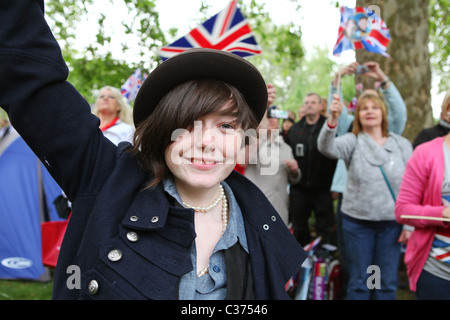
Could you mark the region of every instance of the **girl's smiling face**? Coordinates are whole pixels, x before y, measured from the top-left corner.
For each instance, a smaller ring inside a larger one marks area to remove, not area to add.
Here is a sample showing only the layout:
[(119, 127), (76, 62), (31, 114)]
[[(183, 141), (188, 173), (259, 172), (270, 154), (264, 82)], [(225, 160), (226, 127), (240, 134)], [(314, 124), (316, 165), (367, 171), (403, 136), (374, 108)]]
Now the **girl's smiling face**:
[(183, 83), (174, 88), (162, 98), (152, 115), (140, 123), (136, 130), (133, 152), (137, 157), (141, 166), (151, 177), (146, 187), (151, 188), (160, 182), (170, 173), (176, 182), (182, 182), (188, 187), (205, 187), (217, 184), (227, 178), (234, 168), (237, 156), (243, 145), (255, 140), (258, 121), (253, 111), (247, 103), (242, 93), (234, 87), (224, 82), (208, 79), (199, 79)]
[[(168, 167), (172, 173), (176, 184), (192, 188), (212, 188), (225, 179), (231, 173), (235, 166), (237, 155), (241, 147), (243, 137), (241, 128), (238, 125), (235, 117), (218, 113), (212, 113), (204, 116), (198, 119), (191, 130), (183, 129), (177, 130), (173, 135), (173, 141), (167, 148), (165, 152), (165, 160)], [(227, 104), (221, 108), (223, 109), (227, 108)]]

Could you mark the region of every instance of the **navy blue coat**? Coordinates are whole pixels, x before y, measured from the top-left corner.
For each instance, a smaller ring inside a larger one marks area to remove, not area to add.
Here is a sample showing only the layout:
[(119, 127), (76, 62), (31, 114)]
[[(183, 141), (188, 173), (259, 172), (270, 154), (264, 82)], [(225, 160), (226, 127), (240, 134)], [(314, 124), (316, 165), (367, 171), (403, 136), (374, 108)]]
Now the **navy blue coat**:
[[(193, 209), (171, 207), (160, 184), (153, 191), (143, 191), (143, 186), (149, 178), (129, 152), (130, 145), (124, 142), (117, 147), (101, 135), (98, 118), (92, 115), (88, 104), (66, 80), (68, 71), (59, 48), (44, 19), (42, 1), (22, 0), (1, 0), (0, 5), (0, 104), (8, 113), (13, 125), (41, 160), (72, 202), (73, 211), (55, 273), (53, 297), (57, 299), (79, 299), (90, 298), (115, 299), (177, 299), (179, 277), (193, 269), (188, 250), (195, 238)], [(240, 174), (233, 172), (226, 181), (232, 189), (243, 214), (248, 245), (255, 299), (288, 299), (284, 285), (305, 259), (305, 253), (261, 191)], [(72, 265), (77, 266), (81, 273), (81, 289), (67, 287), (73, 269), (67, 269)], [(119, 261), (111, 261), (107, 255), (119, 249), (122, 254)], [(89, 282), (94, 279), (98, 287), (95, 295), (89, 294)], [(130, 241), (126, 235), (133, 230), (139, 237), (139, 241)]]

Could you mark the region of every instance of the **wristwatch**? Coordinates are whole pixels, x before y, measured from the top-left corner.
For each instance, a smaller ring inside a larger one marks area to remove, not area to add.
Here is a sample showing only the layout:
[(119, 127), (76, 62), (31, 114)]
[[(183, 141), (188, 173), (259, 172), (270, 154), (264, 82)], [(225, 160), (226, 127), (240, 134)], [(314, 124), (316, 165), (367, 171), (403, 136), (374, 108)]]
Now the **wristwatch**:
[(390, 80), (389, 76), (388, 78), (387, 76), (386, 80), (381, 83), (380, 86), (382, 89), (385, 89), (385, 87)]

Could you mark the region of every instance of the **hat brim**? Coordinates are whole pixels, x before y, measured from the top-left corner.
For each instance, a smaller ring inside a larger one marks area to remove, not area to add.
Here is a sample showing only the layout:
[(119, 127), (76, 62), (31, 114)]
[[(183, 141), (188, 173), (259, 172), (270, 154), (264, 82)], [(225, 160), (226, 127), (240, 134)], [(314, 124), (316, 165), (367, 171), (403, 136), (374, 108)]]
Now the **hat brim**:
[(158, 66), (146, 79), (143, 83), (136, 97), (133, 109), (133, 115), (134, 123), (136, 127), (144, 120), (150, 116), (161, 100), (167, 93), (177, 86), (187, 81), (199, 79), (213, 79), (222, 81), (232, 85), (242, 93), (258, 122), (262, 119), (266, 110), (268, 98), (267, 88), (264, 79), (256, 67), (246, 60), (232, 53), (218, 50), (201, 48), (195, 48), (183, 52), (167, 60)]

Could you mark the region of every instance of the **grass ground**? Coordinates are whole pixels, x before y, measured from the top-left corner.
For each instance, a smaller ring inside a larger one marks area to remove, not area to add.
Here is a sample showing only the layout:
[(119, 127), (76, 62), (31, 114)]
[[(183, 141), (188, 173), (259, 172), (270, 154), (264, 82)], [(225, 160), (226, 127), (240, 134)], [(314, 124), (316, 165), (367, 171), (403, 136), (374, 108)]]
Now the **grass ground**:
[(397, 300), (416, 300), (414, 292), (412, 292), (409, 288), (408, 283), (408, 279), (406, 273), (406, 269), (405, 271), (404, 266), (403, 264), (400, 268), (399, 273), (399, 284), (397, 292)]
[(51, 281), (47, 282), (43, 282), (20, 280), (0, 280), (0, 300), (50, 300), (51, 298), (53, 282)]

